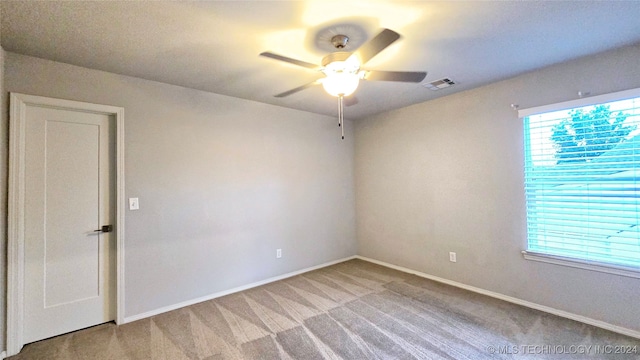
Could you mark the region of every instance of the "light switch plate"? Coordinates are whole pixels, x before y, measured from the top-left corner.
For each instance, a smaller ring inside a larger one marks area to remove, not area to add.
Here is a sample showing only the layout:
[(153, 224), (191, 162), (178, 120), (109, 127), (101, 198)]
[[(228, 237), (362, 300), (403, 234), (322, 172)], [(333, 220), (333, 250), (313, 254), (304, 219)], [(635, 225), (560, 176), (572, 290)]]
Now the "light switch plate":
[(132, 210), (138, 210), (139, 208), (139, 199), (137, 198), (129, 198), (129, 209)]

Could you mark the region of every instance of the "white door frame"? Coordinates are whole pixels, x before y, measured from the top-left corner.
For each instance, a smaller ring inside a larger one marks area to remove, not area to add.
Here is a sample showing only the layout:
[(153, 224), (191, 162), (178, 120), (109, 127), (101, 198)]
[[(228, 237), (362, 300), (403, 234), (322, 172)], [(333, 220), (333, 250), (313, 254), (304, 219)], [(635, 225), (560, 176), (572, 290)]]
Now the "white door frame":
[(124, 240), (125, 236), (124, 225), (125, 218), (124, 163), (124, 108), (112, 106), (95, 104), (15, 93), (10, 93), (10, 103), (8, 209), (7, 233), (8, 237), (7, 270), (7, 335), (6, 344), (8, 357), (17, 354), (24, 345), (23, 338), (24, 292), (24, 230), (25, 178), (25, 137), (26, 109), (27, 105), (88, 112), (115, 116), (116, 126), (116, 224), (114, 233), (116, 238), (116, 324), (124, 324)]

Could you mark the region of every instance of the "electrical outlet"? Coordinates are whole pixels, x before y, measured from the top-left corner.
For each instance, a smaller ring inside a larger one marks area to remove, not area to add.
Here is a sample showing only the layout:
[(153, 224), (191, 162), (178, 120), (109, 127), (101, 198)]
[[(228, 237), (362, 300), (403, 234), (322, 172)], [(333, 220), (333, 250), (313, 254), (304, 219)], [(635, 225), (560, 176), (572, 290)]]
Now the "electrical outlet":
[(457, 257), (455, 252), (449, 252), (449, 258), (450, 262), (457, 262)]
[(276, 252), (276, 258), (281, 258), (282, 256), (282, 251), (281, 249), (277, 249)]

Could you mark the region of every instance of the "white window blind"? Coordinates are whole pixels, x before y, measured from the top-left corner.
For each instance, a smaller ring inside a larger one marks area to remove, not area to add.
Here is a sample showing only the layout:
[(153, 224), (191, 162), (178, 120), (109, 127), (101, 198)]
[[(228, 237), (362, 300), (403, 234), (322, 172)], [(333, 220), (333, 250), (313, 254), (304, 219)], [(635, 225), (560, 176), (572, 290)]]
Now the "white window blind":
[(545, 106), (540, 113), (532, 109), (522, 111), (525, 135), (525, 184), (528, 236), (528, 252), (550, 255), (640, 270), (640, 89), (591, 99), (602, 102), (586, 105), (587, 99), (562, 104)]

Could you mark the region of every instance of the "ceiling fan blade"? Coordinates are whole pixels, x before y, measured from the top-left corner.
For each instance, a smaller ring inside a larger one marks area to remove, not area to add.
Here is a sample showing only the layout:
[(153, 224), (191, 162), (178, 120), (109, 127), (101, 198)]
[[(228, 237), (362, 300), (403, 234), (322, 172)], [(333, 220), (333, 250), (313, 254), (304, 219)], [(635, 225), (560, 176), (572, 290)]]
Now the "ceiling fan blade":
[(409, 82), (418, 83), (422, 81), (426, 77), (427, 73), (425, 72), (409, 72), (387, 71), (366, 71), (365, 80), (376, 81), (386, 81)]
[(380, 33), (356, 50), (354, 53), (358, 58), (361, 65), (364, 64), (398, 39), (399, 39), (400, 35), (392, 30), (387, 29), (383, 29)]
[(315, 85), (320, 84), (320, 81), (316, 80), (316, 81), (309, 83), (306, 84), (295, 88), (279, 94), (273, 96), (280, 98), (288, 96), (295, 93), (306, 89)]
[(359, 102), (358, 98), (354, 95), (351, 95), (347, 97), (344, 97), (344, 105), (347, 106), (352, 106), (358, 104)]
[(317, 65), (303, 61), (287, 57), (277, 54), (269, 52), (263, 52), (259, 55), (266, 57), (285, 62), (303, 67), (309, 68), (310, 69), (317, 70), (321, 69), (321, 67)]

